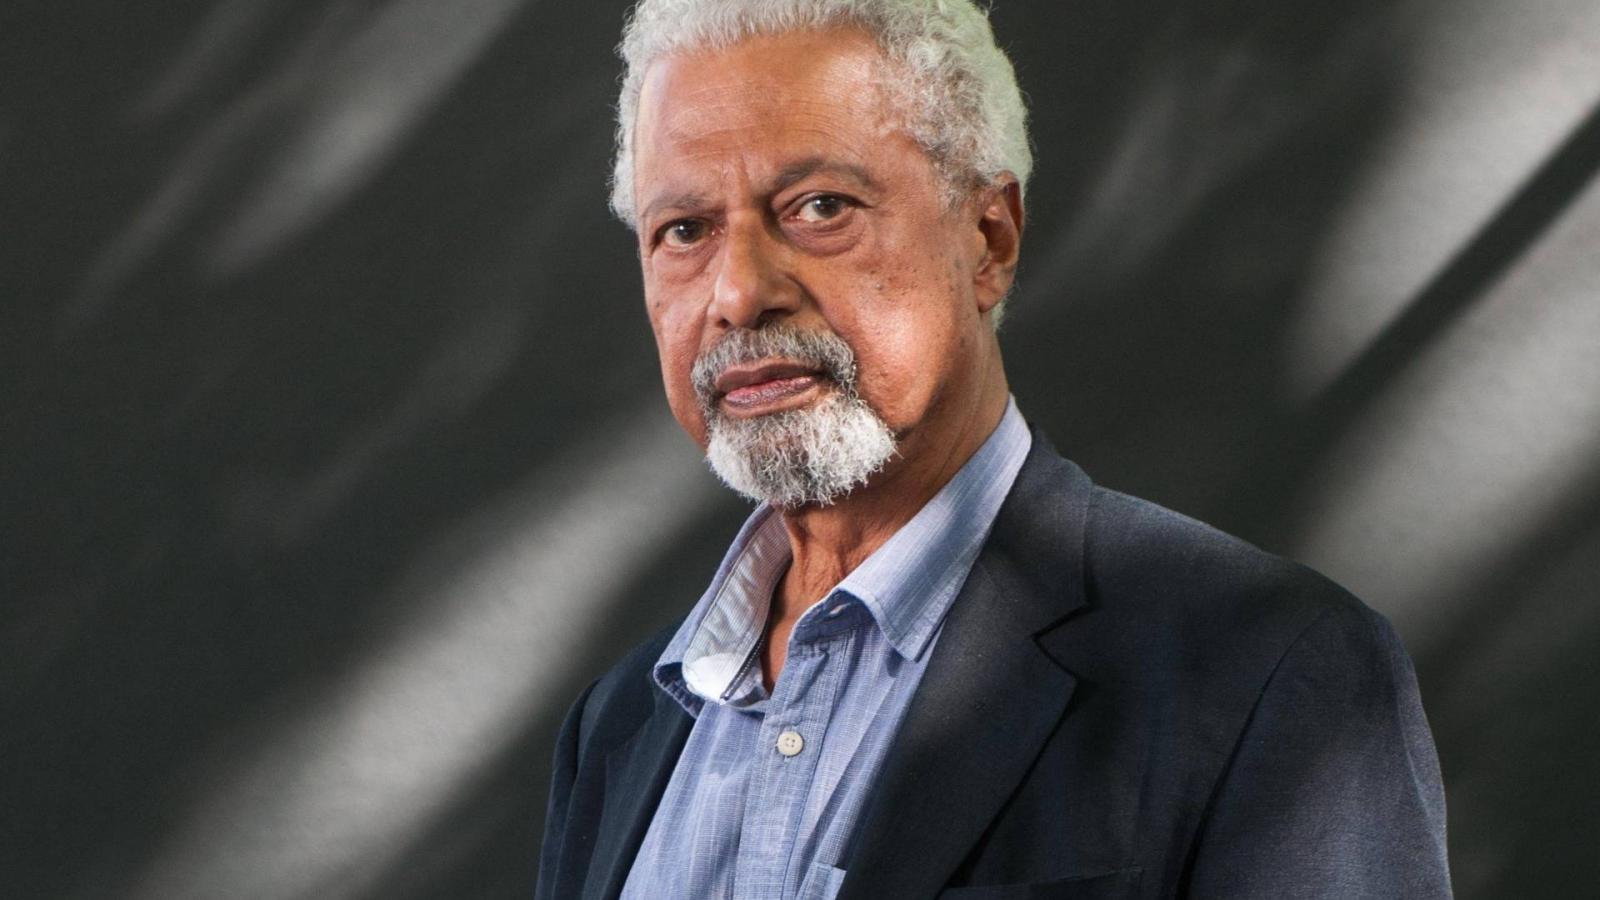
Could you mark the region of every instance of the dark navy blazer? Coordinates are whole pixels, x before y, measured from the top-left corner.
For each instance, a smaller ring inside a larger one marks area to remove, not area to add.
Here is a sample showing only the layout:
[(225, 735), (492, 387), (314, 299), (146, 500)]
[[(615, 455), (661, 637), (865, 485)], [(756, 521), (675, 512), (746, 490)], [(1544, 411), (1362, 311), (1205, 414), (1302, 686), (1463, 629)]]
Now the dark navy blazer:
[[(1448, 898), (1444, 803), (1436, 755), (1408, 657), (1388, 623), (1332, 581), (1161, 507), (1098, 487), (1036, 432), (1032, 450), (950, 615), (844, 859), (840, 900), (1086, 900), (1100, 898)], [(633, 651), (578, 699), (560, 734), (537, 891), (540, 900), (617, 898), (693, 721), (648, 676), (672, 630)]]

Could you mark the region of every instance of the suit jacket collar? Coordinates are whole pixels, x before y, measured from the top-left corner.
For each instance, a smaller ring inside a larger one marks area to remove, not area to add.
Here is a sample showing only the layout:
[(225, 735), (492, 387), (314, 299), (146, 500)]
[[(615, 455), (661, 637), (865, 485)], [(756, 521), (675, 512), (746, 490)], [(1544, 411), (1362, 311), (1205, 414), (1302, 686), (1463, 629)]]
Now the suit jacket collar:
[(1092, 484), (1079, 468), (1058, 456), (1043, 435), (1035, 431), (1033, 448), (995, 522), (995, 526), (947, 620), (928, 669), (882, 766), (879, 784), (856, 831), (839, 900), (935, 896), (985, 830), (1065, 714), (1076, 680), (1038, 641), (1086, 604), (1084, 581), (1084, 530)]

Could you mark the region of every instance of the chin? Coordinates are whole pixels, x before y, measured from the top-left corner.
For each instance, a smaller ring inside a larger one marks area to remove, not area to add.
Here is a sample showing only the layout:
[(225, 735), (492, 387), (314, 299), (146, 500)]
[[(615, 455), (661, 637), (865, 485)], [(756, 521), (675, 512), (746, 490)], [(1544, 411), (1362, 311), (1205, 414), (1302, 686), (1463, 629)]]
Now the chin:
[(712, 417), (706, 459), (715, 473), (730, 487), (750, 499), (787, 509), (836, 503), (864, 485), (898, 454), (895, 434), (867, 404), (857, 398), (834, 392), (821, 400), (794, 408), (748, 418)]

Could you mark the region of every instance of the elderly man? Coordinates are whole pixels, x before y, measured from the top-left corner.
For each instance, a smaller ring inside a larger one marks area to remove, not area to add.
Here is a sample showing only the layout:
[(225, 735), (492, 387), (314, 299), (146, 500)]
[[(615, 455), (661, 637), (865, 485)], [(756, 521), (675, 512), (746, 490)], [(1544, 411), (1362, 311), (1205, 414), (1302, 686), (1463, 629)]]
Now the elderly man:
[(671, 410), (727, 484), (759, 502), (700, 601), (677, 627), (636, 649), (576, 702), (559, 740), (538, 891), (539, 898), (1118, 898), (1448, 897), (1438, 762), (1405, 652), (1384, 620), (1324, 578), (1159, 507), (1099, 488), (1027, 427), (1010, 395), (995, 330), (1018, 260), (1030, 156), (1019, 89), (983, 13), (964, 0), (642, 0), (626, 28), (613, 207), (637, 232), (647, 305)]

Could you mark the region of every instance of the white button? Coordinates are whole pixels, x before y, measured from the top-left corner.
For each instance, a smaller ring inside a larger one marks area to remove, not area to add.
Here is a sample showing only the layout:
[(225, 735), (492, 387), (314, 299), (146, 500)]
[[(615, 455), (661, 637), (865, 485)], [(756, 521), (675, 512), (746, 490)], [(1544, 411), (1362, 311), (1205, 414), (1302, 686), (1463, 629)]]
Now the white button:
[(845, 612), (848, 607), (848, 604), (839, 604), (834, 607), (827, 613), (828, 617), (836, 617)]
[(804, 739), (797, 731), (789, 730), (780, 734), (776, 742), (776, 750), (785, 757), (792, 757), (802, 752), (804, 745)]

